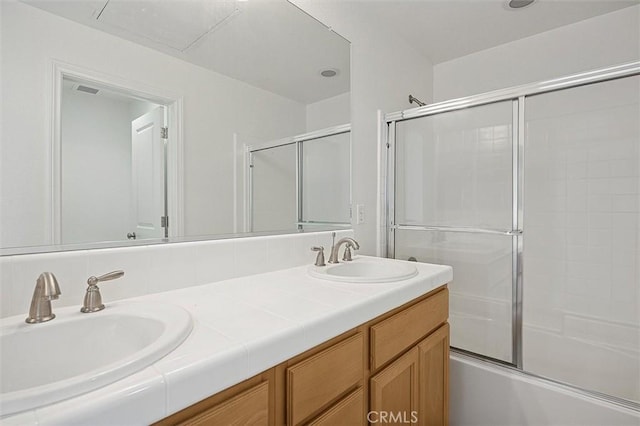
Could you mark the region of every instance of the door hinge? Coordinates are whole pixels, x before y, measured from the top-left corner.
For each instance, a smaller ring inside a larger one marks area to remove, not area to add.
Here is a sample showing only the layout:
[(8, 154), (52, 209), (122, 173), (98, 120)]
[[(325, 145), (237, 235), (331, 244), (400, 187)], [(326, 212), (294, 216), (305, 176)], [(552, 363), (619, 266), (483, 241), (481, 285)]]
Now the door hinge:
[(169, 217), (167, 216), (161, 216), (161, 227), (166, 228), (168, 228), (169, 224)]
[(164, 139), (168, 139), (168, 127), (162, 127), (161, 130), (161, 138)]

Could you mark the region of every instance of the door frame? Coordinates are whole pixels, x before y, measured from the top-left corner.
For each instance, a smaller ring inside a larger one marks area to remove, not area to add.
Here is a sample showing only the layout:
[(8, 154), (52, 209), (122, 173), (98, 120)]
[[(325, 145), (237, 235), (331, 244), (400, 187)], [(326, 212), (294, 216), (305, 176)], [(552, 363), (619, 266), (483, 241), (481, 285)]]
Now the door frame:
[(167, 184), (166, 190), (168, 206), (167, 213), (170, 219), (169, 237), (184, 236), (184, 197), (183, 193), (184, 175), (183, 99), (182, 95), (124, 78), (110, 75), (56, 60), (51, 60), (51, 69), (49, 85), (50, 101), (47, 110), (48, 122), (48, 153), (50, 168), (49, 174), (50, 180), (46, 187), (48, 203), (50, 207), (49, 224), (50, 234), (49, 238), (52, 244), (61, 244), (61, 190), (61, 145), (62, 141), (61, 126), (61, 107), (63, 78), (67, 77), (104, 86), (132, 97), (165, 106), (165, 122), (169, 129), (166, 166)]

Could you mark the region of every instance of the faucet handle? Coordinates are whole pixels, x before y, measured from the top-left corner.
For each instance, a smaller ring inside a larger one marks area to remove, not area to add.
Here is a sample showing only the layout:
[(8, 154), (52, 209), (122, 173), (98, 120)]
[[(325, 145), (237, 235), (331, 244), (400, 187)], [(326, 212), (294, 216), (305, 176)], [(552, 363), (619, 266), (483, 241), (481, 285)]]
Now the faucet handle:
[(345, 245), (345, 249), (342, 260), (345, 261), (352, 261), (352, 254), (351, 249), (352, 247), (355, 251), (357, 249), (350, 243), (348, 243)]
[(98, 277), (93, 276), (89, 277), (87, 281), (88, 287), (84, 299), (83, 307), (81, 308), (81, 312), (88, 313), (96, 312), (104, 309), (105, 305), (103, 304), (99, 288), (97, 285), (98, 282), (113, 280), (121, 277), (124, 275), (124, 271), (119, 270), (117, 271), (113, 271)]
[(325, 262), (324, 253), (324, 247), (320, 246), (319, 247), (315, 246), (310, 249), (313, 251), (317, 251), (318, 253), (316, 260), (314, 264), (316, 266), (326, 266)]
[(120, 270), (116, 270), (118, 271), (113, 271), (98, 277), (92, 276), (88, 278), (87, 283), (89, 285), (97, 285), (98, 282), (100, 282), (117, 279), (122, 277), (124, 275), (124, 271)]

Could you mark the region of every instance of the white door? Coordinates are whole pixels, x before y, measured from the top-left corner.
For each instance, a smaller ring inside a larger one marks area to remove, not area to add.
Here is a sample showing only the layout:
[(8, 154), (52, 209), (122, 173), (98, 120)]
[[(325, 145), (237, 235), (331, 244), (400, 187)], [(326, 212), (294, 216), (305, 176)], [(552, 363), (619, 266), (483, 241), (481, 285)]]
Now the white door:
[(166, 235), (160, 219), (165, 215), (165, 195), (164, 141), (161, 136), (162, 128), (164, 124), (164, 107), (158, 107), (152, 111), (132, 121), (132, 207), (133, 229), (128, 238), (142, 239), (147, 238), (161, 238)]

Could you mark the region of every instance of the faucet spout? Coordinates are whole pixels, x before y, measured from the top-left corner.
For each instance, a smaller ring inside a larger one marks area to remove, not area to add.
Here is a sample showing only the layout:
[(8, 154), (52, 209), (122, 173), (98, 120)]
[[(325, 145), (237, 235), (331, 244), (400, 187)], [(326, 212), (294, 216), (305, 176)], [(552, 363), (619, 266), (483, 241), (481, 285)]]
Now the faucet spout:
[(347, 243), (357, 251), (360, 247), (358, 242), (352, 238), (346, 237), (339, 240), (336, 244), (332, 246), (330, 257), (327, 263), (339, 263), (338, 259), (338, 255), (341, 245)]
[(45, 322), (55, 318), (55, 314), (53, 314), (51, 306), (51, 300), (58, 299), (61, 293), (57, 280), (54, 274), (49, 272), (44, 272), (38, 277), (32, 298), (30, 307), (29, 314), (25, 321), (31, 324)]

